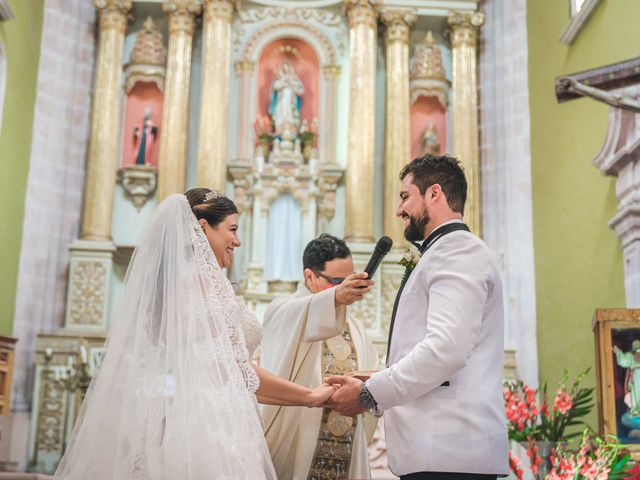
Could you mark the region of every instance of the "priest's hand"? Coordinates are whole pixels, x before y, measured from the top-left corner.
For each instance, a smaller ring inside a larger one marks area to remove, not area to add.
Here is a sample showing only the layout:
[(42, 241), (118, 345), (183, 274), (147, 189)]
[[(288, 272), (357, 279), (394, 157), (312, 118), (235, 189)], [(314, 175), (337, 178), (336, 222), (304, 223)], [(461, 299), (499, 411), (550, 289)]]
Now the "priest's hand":
[(308, 407), (320, 407), (325, 406), (328, 402), (329, 398), (336, 392), (339, 387), (338, 385), (332, 385), (325, 383), (309, 391), (308, 397), (306, 402), (305, 402)]
[(325, 382), (334, 385), (339, 385), (340, 387), (330, 398), (329, 405), (340, 414), (344, 416), (355, 416), (368, 410), (359, 404), (359, 399), (362, 381), (353, 377), (345, 376), (332, 376), (324, 379)]
[(358, 301), (363, 299), (364, 295), (369, 292), (374, 284), (374, 280), (369, 280), (366, 271), (361, 273), (354, 273), (345, 278), (336, 288), (335, 293), (335, 302), (336, 306), (343, 305), (350, 305)]

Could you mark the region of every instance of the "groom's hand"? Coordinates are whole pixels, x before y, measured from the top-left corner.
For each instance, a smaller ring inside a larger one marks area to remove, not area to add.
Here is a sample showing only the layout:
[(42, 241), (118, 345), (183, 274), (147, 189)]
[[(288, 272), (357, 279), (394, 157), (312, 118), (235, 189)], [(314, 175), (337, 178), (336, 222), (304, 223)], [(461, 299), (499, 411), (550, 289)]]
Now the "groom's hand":
[(324, 379), (324, 382), (333, 385), (339, 385), (338, 391), (334, 392), (329, 401), (330, 406), (340, 414), (344, 416), (355, 416), (368, 410), (364, 408), (358, 403), (362, 381), (353, 377), (343, 376), (332, 376)]
[(368, 274), (364, 272), (360, 273), (354, 273), (345, 278), (343, 282), (336, 287), (335, 296), (335, 302), (336, 306), (341, 305), (350, 305), (358, 301), (363, 299), (364, 295), (370, 291), (375, 281), (368, 279)]

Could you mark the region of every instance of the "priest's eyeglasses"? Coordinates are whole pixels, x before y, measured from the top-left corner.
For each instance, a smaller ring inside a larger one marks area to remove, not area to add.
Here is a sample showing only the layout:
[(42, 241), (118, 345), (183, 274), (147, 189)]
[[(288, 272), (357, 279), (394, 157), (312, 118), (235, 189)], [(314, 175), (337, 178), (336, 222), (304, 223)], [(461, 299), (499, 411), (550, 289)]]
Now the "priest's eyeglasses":
[(322, 278), (329, 282), (331, 285), (336, 286), (342, 283), (345, 279), (344, 277), (330, 277), (323, 274), (319, 271), (318, 270), (314, 270), (314, 272), (317, 276)]

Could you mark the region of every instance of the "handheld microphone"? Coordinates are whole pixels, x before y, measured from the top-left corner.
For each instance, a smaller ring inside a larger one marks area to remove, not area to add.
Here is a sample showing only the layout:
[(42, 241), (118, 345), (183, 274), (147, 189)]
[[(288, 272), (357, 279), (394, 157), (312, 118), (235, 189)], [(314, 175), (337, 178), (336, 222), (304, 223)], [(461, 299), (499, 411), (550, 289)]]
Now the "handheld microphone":
[(391, 238), (387, 236), (382, 236), (378, 241), (375, 247), (371, 257), (369, 261), (364, 270), (364, 272), (368, 272), (368, 278), (371, 279), (374, 275), (376, 271), (383, 259), (389, 252), (393, 244), (393, 242)]

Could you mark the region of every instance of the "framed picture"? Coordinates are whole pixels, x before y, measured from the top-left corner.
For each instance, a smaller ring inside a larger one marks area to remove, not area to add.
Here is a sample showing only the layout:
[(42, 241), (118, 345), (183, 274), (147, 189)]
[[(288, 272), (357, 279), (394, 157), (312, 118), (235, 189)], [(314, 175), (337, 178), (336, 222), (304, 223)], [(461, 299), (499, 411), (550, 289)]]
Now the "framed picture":
[(629, 450), (635, 459), (640, 459), (640, 309), (596, 309), (593, 321), (595, 340), (599, 427), (600, 435), (615, 435)]

